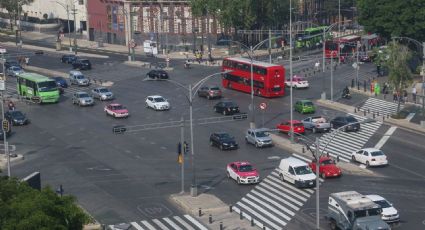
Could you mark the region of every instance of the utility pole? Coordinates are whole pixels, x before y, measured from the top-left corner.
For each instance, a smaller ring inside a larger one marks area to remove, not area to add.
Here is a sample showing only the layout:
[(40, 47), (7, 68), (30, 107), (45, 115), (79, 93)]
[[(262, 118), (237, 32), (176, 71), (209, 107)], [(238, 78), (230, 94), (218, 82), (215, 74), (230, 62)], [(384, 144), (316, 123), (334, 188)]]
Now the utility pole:
[[(290, 79), (291, 85), (293, 81), (293, 77), (292, 58), (292, 51), (293, 47), (292, 40), (292, 0), (290, 0), (290, 29), (289, 27), (290, 33), (289, 31), (290, 35), (290, 57)], [(292, 121), (293, 119), (293, 87), (290, 87), (290, 120)], [(293, 123), (291, 122), (290, 133), (290, 138), (292, 144), (294, 141)]]
[(323, 53), (322, 62), (323, 65), (322, 70), (323, 74), (325, 71), (325, 58), (326, 54), (325, 51), (326, 35), (326, 28), (323, 28), (323, 39), (322, 46), (323, 50), (322, 55)]
[(210, 18), (208, 8), (207, 10), (207, 34), (208, 38), (207, 36), (208, 50), (208, 55), (209, 61), (212, 61), (211, 45), (210, 30)]
[(250, 127), (251, 129), (256, 127), (254, 113), (255, 115), (254, 97), (254, 88), (253, 71), (253, 58), (254, 53), (253, 48), (254, 47), (250, 46), (250, 53), (251, 51), (250, 60), (250, 71), (251, 95), (251, 106), (250, 104), (251, 116)]
[[(72, 52), (72, 45), (71, 41), (70, 28), (69, 10), (69, 6), (67, 3), (66, 7), (67, 17), (68, 33), (69, 47), (69, 51)], [(59, 3), (58, 1), (57, 3)]]
[(320, 195), (319, 197), (320, 183), (319, 179), (320, 171), (319, 169), (320, 165), (320, 156), (321, 158), (320, 151), (320, 140), (317, 136), (316, 138), (316, 144), (315, 142), (316, 147), (315, 152), (316, 152), (315, 156), (316, 160), (316, 200), (316, 230), (320, 230), (320, 215), (319, 217), (320, 211), (319, 205), (320, 205), (319, 201)]
[(180, 127), (181, 135), (180, 142), (181, 150), (180, 148), (182, 160), (181, 165), (181, 194), (184, 194), (184, 171), (185, 165), (184, 167), (185, 161), (185, 153), (184, 142), (185, 144), (184, 135), (184, 119), (185, 118), (181, 117), (181, 129)]
[(133, 28), (133, 13), (132, 8), (130, 3), (130, 10), (129, 8), (130, 12), (129, 14), (130, 22), (130, 36), (129, 39), (130, 37), (131, 52), (132, 50), (131, 55), (131, 61), (134, 61), (135, 59), (135, 44), (136, 46), (133, 36), (134, 33)]
[[(338, 40), (340, 41), (341, 35), (341, 28), (340, 30), (341, 24), (341, 15), (340, 0), (338, 0)], [(341, 60), (340, 55), (341, 55), (340, 44), (339, 44), (340, 42), (338, 42), (338, 64), (341, 64)]]
[[(5, 127), (4, 123), (9, 121), (5, 120), (4, 112), (5, 114), (4, 107), (4, 99), (5, 101), (4, 95), (6, 92), (6, 82), (5, 59), (1, 59), (2, 65), (3, 77), (4, 85), (4, 89), (0, 89), (2, 90), (1, 99), (1, 106), (2, 120), (2, 124), (3, 140), (5, 156), (7, 157), (7, 174), (10, 179), (11, 174), (10, 161), (10, 155), (8, 150), (7, 133), (8, 131)], [(10, 129), (10, 125), (11, 124), (7, 125), (7, 128)]]
[(356, 84), (354, 85), (358, 85), (359, 71), (360, 66), (359, 65), (359, 50), (360, 42), (358, 41), (356, 45), (357, 54), (356, 57)]
[(191, 154), (192, 174), (192, 181), (191, 190), (190, 192), (192, 197), (196, 197), (197, 195), (196, 173), (195, 164), (194, 148), (193, 133), (193, 109), (192, 90), (192, 86), (190, 83), (189, 88), (189, 102), (190, 112), (189, 110), (190, 118), (190, 146)]
[(73, 7), (72, 12), (73, 10), (74, 26), (74, 51), (76, 55), (77, 53), (77, 37), (76, 22), (76, 11), (77, 11), (75, 7), (75, 3), (73, 3)]
[(333, 61), (333, 55), (331, 58), (331, 100), (333, 103), (333, 70), (334, 66)]
[(423, 57), (422, 74), (422, 116), (425, 117), (425, 86), (425, 42), (422, 43), (423, 51)]
[(271, 33), (271, 29), (269, 29), (269, 50), (268, 48), (269, 54), (269, 62), (271, 65), (272, 61), (271, 48), (272, 48)]

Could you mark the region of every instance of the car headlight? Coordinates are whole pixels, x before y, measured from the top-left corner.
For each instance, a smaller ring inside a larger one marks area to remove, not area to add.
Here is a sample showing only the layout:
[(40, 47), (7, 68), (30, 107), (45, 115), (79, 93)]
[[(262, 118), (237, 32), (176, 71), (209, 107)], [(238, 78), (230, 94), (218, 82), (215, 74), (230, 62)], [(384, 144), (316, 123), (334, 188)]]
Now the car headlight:
[(223, 145), (227, 145), (226, 146), (230, 144), (226, 143), (223, 143)]
[(14, 123), (15, 122), (19, 121), (17, 119), (13, 119)]

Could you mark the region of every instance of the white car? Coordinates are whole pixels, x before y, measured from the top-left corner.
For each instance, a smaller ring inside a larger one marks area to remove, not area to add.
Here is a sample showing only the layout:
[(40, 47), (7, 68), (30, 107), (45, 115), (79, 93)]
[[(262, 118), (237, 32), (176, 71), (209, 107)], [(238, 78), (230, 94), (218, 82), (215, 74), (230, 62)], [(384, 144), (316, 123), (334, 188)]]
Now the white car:
[(370, 199), (375, 203), (381, 206), (382, 210), (382, 212), (381, 216), (382, 220), (389, 223), (393, 222), (397, 222), (400, 220), (398, 210), (393, 207), (392, 203), (389, 202), (384, 198), (378, 195), (366, 195), (366, 197)]
[(1, 46), (0, 47), (0, 54), (6, 54), (7, 52), (6, 48), (5, 48)]
[(169, 110), (170, 108), (170, 103), (166, 99), (161, 96), (157, 95), (152, 95), (154, 96), (148, 96), (146, 99), (146, 106), (147, 108), (151, 108), (155, 110)]
[(295, 75), (294, 77), (293, 75), (292, 82), (290, 78), (285, 81), (285, 85), (288, 87), (293, 87), (297, 89), (303, 88), (307, 88), (309, 87), (309, 83), (306, 78)]
[(386, 156), (381, 150), (373, 148), (364, 148), (352, 153), (352, 160), (355, 162), (359, 162), (366, 165), (367, 167), (372, 166), (379, 166), (388, 165), (388, 161)]

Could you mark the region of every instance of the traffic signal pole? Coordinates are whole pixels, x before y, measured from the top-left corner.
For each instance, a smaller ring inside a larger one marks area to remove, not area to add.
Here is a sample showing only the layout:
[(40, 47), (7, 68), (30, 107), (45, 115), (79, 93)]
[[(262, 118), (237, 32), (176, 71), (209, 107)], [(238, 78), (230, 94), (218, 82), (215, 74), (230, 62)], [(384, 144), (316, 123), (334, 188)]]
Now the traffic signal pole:
[(1, 104), (2, 122), (3, 142), (4, 146), (4, 150), (5, 154), (7, 157), (7, 169), (9, 179), (11, 175), (10, 160), (10, 156), (8, 152), (7, 133), (10, 128), (10, 125), (5, 126), (4, 106), (4, 102), (5, 98), (4, 95), (6, 91), (6, 74), (5, 67), (4, 62), (5, 64), (5, 59), (2, 59), (2, 68), (4, 84), (4, 90), (2, 93), (1, 98)]
[(182, 161), (181, 162), (181, 194), (184, 194), (184, 177), (185, 159), (184, 155), (185, 157), (184, 138), (184, 119), (185, 118), (181, 117), (181, 122), (180, 133), (181, 131), (180, 146), (181, 146), (180, 151)]

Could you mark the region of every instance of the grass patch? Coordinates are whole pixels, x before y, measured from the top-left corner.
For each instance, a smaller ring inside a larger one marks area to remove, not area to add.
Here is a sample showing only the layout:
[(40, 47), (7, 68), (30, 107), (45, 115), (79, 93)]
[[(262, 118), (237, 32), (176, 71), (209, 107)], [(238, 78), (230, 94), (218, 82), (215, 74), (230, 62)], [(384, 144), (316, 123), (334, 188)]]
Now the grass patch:
[(392, 113), (391, 118), (396, 119), (404, 119), (411, 113), (421, 113), (422, 109), (420, 107), (413, 105), (408, 105), (402, 109), (399, 113), (393, 114)]

